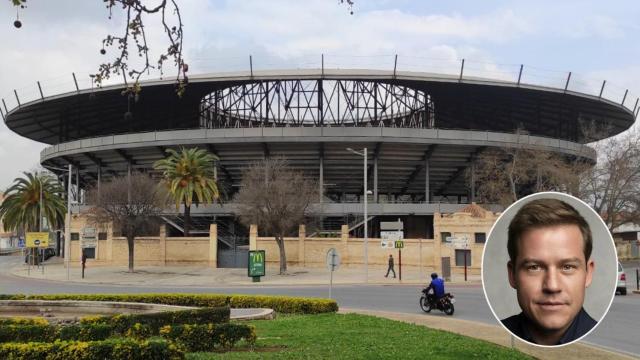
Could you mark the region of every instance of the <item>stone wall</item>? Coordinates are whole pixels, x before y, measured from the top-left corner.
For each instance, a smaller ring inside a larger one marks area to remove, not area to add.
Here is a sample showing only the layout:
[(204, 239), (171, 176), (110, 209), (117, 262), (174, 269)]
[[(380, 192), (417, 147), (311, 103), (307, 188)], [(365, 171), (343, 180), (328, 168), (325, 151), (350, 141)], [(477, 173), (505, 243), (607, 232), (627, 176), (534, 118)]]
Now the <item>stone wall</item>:
[[(134, 244), (134, 266), (194, 265), (216, 267), (217, 246), (217, 226), (213, 223), (210, 229), (211, 235), (207, 237), (166, 237), (166, 228), (163, 224), (159, 229), (159, 236), (136, 237)], [(96, 228), (96, 232), (106, 232), (106, 240), (98, 240), (96, 248), (96, 259), (87, 259), (87, 265), (128, 265), (128, 246), (126, 237), (114, 237), (111, 224), (105, 224), (94, 225), (88, 222), (85, 216), (73, 215), (71, 225), (71, 233), (78, 233), (82, 238), (83, 228), (88, 227)], [(72, 240), (70, 244), (70, 260), (73, 266), (79, 266), (82, 253), (80, 240)]]
[[(499, 215), (483, 209), (479, 205), (471, 204), (459, 212), (451, 214), (435, 213), (433, 219), (434, 239), (405, 239), (402, 254), (403, 268), (415, 268), (421, 273), (435, 271), (442, 274), (442, 257), (450, 257), (451, 274), (458, 275), (464, 274), (464, 266), (456, 266), (456, 248), (442, 240), (442, 232), (450, 233), (453, 238), (468, 238), (471, 261), (471, 265), (467, 269), (468, 274), (480, 275), (484, 243), (476, 243), (475, 233), (485, 233), (485, 239)], [(139, 266), (189, 265), (217, 267), (217, 224), (210, 224), (210, 237), (166, 237), (166, 230), (164, 226), (160, 227), (159, 236), (135, 238), (135, 264)], [(301, 224), (297, 237), (285, 237), (285, 248), (288, 266), (324, 267), (326, 254), (330, 248), (336, 248), (341, 256), (341, 267), (362, 267), (364, 262), (364, 239), (349, 237), (348, 227), (343, 224), (340, 236), (331, 238), (307, 237), (305, 226)], [(70, 232), (82, 234), (83, 227), (94, 227), (99, 232), (106, 232), (106, 240), (97, 240), (96, 259), (88, 259), (88, 264), (101, 265), (128, 265), (128, 251), (126, 239), (122, 237), (113, 237), (111, 224), (94, 225), (89, 224), (85, 216), (73, 215)], [(368, 238), (368, 266), (386, 268), (389, 254), (394, 256), (397, 270), (400, 259), (398, 249), (381, 248), (381, 239)], [(279, 251), (275, 239), (271, 237), (258, 237), (257, 226), (250, 226), (250, 249), (266, 250), (267, 262), (275, 267), (279, 262)], [(80, 265), (81, 252), (80, 241), (71, 241), (71, 261), (74, 266)], [(622, 259), (629, 258), (631, 253), (630, 244), (625, 243), (617, 245), (618, 256)]]
[[(403, 267), (418, 269), (425, 272), (442, 272), (442, 257), (449, 257), (452, 274), (463, 275), (465, 266), (456, 266), (455, 249), (450, 245), (443, 243), (441, 232), (448, 232), (458, 238), (466, 237), (469, 241), (471, 264), (467, 269), (467, 273), (471, 275), (480, 275), (480, 271), (484, 243), (475, 243), (475, 233), (484, 233), (486, 238), (491, 227), (496, 220), (498, 215), (473, 204), (457, 213), (451, 214), (443, 214), (435, 213), (434, 218), (434, 239), (405, 239), (401, 255)], [(364, 263), (364, 238), (350, 238), (347, 226), (343, 224), (340, 237), (330, 238), (306, 238), (306, 228), (301, 224), (298, 237), (284, 239), (288, 266), (325, 267), (326, 252), (331, 248), (336, 248), (341, 257), (341, 265), (347, 267), (362, 267)], [(394, 256), (397, 272), (400, 259), (398, 249), (382, 248), (380, 238), (368, 238), (367, 243), (368, 263), (371, 268), (386, 268), (390, 253)], [(279, 251), (275, 239), (271, 237), (257, 237), (257, 226), (251, 226), (250, 231), (250, 249), (254, 250), (258, 249), (266, 251), (267, 262), (275, 266), (279, 261)]]

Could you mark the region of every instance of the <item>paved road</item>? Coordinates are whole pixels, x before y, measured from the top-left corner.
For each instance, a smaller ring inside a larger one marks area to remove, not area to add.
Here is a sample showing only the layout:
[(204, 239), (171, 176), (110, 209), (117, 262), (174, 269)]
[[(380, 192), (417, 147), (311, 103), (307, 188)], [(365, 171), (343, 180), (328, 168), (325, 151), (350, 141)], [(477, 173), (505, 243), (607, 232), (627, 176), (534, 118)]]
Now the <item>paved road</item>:
[[(246, 286), (211, 288), (183, 287), (154, 287), (101, 285), (97, 286), (73, 283), (53, 282), (41, 280), (27, 280), (8, 275), (8, 269), (20, 259), (11, 257), (0, 257), (0, 293), (22, 293), (27, 294), (50, 293), (128, 293), (161, 292), (263, 294), (273, 295), (278, 294), (283, 295), (313, 297), (328, 297), (328, 286), (268, 286), (252, 287)], [(333, 295), (341, 307), (399, 312), (413, 314), (417, 316), (446, 316), (438, 312), (426, 315), (419, 309), (418, 300), (420, 295), (418, 287), (405, 285), (362, 285), (352, 286), (341, 285), (333, 287)], [(609, 313), (595, 331), (586, 338), (587, 342), (600, 346), (640, 356), (640, 345), (637, 341), (636, 335), (640, 320), (640, 295), (629, 295), (627, 296), (616, 296)], [(480, 285), (447, 286), (447, 291), (454, 293), (457, 298), (455, 316), (457, 318), (491, 324), (497, 324), (486, 302)]]

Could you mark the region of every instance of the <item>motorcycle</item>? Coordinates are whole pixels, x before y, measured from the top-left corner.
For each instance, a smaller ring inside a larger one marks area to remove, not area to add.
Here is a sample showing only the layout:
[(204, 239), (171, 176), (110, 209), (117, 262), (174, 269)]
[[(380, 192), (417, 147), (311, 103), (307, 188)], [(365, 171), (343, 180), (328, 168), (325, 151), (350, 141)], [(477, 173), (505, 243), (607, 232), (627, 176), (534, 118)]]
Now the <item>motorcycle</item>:
[(420, 299), (420, 307), (424, 312), (429, 313), (433, 309), (437, 309), (443, 312), (447, 315), (453, 315), (454, 311), (454, 307), (455, 299), (453, 295), (449, 293), (445, 293), (443, 297), (436, 301), (435, 299), (435, 295), (427, 292), (427, 288), (422, 290), (422, 295)]

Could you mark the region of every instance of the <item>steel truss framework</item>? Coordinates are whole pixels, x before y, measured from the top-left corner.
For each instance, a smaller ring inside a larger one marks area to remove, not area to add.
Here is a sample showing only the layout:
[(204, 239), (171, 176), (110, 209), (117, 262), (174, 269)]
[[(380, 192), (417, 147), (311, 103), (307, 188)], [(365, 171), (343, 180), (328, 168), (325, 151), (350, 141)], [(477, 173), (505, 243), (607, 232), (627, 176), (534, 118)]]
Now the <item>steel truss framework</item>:
[(215, 91), (204, 98), (200, 106), (200, 125), (204, 128), (225, 128), (327, 126), (427, 128), (435, 127), (434, 105), (430, 96), (423, 91), (410, 88), (381, 82), (348, 80), (286, 80), (264, 81), (239, 85)]

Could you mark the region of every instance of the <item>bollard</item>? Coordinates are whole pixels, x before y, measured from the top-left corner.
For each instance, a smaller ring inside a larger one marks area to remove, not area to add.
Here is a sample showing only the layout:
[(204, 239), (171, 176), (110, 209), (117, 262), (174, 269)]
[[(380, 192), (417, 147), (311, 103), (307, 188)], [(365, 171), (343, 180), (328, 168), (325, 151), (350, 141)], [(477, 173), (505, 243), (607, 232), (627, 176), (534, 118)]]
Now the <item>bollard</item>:
[(640, 281), (639, 277), (640, 279), (639, 272), (640, 274), (640, 269), (636, 269), (636, 285), (637, 289), (635, 290), (640, 290)]
[(86, 253), (85, 255), (84, 251), (83, 251), (81, 259), (82, 275), (82, 279), (86, 278), (85, 277), (86, 258)]

